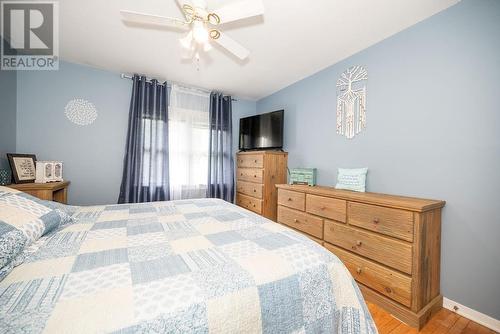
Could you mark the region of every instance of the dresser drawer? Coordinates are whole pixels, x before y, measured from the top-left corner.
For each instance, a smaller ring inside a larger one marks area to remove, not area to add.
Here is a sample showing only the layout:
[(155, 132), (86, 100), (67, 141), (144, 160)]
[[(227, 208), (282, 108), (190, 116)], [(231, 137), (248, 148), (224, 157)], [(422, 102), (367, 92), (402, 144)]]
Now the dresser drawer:
[(303, 212), (287, 208), (280, 205), (278, 208), (278, 222), (289, 226), (293, 228), (311, 235), (318, 238), (323, 238), (323, 220), (317, 217), (312, 216)]
[(239, 154), (237, 160), (237, 165), (238, 167), (263, 168), (264, 166), (264, 155), (262, 154)]
[(413, 213), (408, 211), (377, 206), (353, 202), (349, 202), (348, 205), (349, 214), (348, 223), (357, 226), (383, 234), (409, 241), (413, 241)]
[(278, 204), (281, 205), (300, 210), (305, 210), (305, 194), (303, 193), (292, 191), (280, 189), (278, 191)]
[(261, 214), (262, 210), (262, 200), (258, 199), (248, 196), (237, 193), (236, 198), (236, 205), (240, 206), (247, 209), (259, 214)]
[(338, 199), (314, 195), (306, 194), (306, 211), (310, 213), (334, 220), (342, 222), (346, 222), (346, 201)]
[(299, 230), (293, 228), (288, 225), (282, 224), (283, 225), (287, 226), (291, 228), (295, 231), (307, 237), (313, 241), (321, 245), (323, 245), (323, 240), (317, 238), (311, 235)]
[(325, 231), (324, 240), (333, 244), (361, 255), (406, 273), (411, 274), (412, 266), (412, 245), (403, 241), (390, 239), (386, 237), (370, 232), (364, 231), (340, 224), (328, 221), (325, 221)]
[(237, 192), (257, 198), (262, 199), (263, 189), (263, 185), (261, 184), (249, 182), (241, 181), (237, 181)]
[(323, 245), (329, 250), (339, 257), (357, 281), (390, 298), (408, 307), (411, 307), (411, 278), (405, 275), (368, 260), (327, 243)]
[(262, 183), (263, 179), (263, 169), (245, 168), (239, 168), (237, 172), (237, 179), (239, 180), (253, 182), (258, 183)]

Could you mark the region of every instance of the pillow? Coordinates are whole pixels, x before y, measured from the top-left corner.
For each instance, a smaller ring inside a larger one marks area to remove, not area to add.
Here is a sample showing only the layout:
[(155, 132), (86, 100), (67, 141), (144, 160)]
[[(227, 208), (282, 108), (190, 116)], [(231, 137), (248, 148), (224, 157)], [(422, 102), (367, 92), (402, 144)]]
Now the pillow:
[(39, 238), (55, 229), (72, 221), (71, 217), (65, 212), (61, 210), (61, 206), (48, 201), (44, 201), (22, 192), (9, 188), (0, 186), (0, 280), (13, 268), (9, 265), (15, 258), (20, 253), (28, 246)]
[(343, 189), (356, 191), (361, 192), (365, 192), (366, 175), (369, 168), (346, 169), (340, 168), (338, 169), (336, 189)]
[(0, 186), (0, 197), (7, 195), (9, 195), (15, 193), (19, 193), (20, 191), (18, 190), (3, 186)]

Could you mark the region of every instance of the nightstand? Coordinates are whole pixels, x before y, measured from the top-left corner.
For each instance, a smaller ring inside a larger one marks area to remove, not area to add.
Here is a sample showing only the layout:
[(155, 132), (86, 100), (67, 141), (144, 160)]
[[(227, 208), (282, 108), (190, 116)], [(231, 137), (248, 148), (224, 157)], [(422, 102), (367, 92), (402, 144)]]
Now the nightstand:
[(13, 184), (7, 186), (9, 187), (24, 192), (43, 200), (48, 200), (57, 202), (65, 204), (67, 203), (67, 193), (70, 181), (65, 181), (61, 182), (41, 183), (35, 183)]

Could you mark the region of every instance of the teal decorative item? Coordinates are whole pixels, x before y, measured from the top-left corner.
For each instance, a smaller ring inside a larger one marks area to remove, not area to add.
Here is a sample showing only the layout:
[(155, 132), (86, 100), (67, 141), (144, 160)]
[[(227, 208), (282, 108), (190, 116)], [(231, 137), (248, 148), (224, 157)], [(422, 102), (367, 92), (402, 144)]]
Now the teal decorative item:
[(294, 168), (289, 170), (289, 184), (300, 184), (305, 185), (314, 186), (316, 185), (316, 181), (317, 169), (315, 168)]
[(6, 169), (0, 169), (0, 185), (5, 186), (5, 185), (9, 185), (11, 182), (11, 171)]

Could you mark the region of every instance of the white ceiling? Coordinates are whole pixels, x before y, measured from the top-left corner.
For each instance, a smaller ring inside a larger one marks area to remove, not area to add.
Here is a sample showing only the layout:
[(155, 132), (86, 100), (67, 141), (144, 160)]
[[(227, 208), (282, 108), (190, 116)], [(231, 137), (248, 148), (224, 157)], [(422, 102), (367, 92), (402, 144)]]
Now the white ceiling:
[[(458, 2), (460, 0), (264, 0), (265, 16), (225, 25), (223, 31), (250, 50), (250, 57), (243, 62), (236, 59), (218, 46), (201, 57), (198, 71), (195, 62), (183, 60), (178, 39), (184, 34), (175, 31), (126, 26), (121, 20), (119, 9), (126, 9), (182, 18), (181, 13), (174, 0), (60, 0), (60, 53), (61, 59), (118, 72), (145, 74), (149, 76), (220, 91), (244, 98), (259, 99), (329, 66), (410, 26)], [(207, 0), (210, 8), (217, 8), (232, 0)]]

